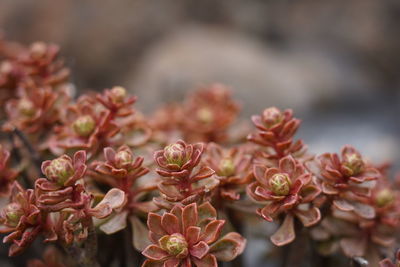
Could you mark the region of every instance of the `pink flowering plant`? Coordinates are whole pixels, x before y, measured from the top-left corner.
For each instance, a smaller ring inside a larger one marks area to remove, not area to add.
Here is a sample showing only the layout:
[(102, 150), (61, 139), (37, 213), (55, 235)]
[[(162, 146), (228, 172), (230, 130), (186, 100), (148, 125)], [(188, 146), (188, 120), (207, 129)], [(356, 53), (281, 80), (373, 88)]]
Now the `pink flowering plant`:
[(136, 99), (125, 87), (117, 86), (101, 91), (74, 95), (68, 69), (59, 55), (59, 49), (56, 45), (37, 42), (28, 47), (0, 39), (0, 102), (1, 106), (0, 165), (0, 233), (11, 262), (33, 267), (52, 266), (135, 266), (186, 267), (247, 266), (244, 255), (252, 255), (252, 240), (263, 238), (258, 248), (271, 264), (279, 261), (285, 266), (336, 266), (347, 263), (351, 266), (399, 266), (399, 253), (400, 195), (399, 182), (391, 178), (387, 167), (369, 161), (354, 147), (347, 145), (339, 153), (311, 154), (302, 140), (295, 137), (301, 123), (292, 111), (269, 107), (260, 114), (250, 117), (253, 125), (240, 132), (234, 127), (241, 107), (226, 86), (215, 84), (196, 90), (184, 99), (161, 107), (148, 116), (135, 108)]

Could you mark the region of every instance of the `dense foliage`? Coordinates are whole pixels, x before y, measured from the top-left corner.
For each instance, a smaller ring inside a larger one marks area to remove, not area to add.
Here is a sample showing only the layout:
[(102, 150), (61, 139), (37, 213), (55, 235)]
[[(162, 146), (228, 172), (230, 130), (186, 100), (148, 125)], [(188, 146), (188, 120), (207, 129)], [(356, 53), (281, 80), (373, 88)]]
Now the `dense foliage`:
[(226, 87), (217, 84), (202, 88), (187, 96), (183, 102), (171, 103), (158, 109), (152, 115), (144, 115), (134, 108), (135, 98), (124, 88), (117, 86), (99, 93), (91, 92), (75, 97), (75, 88), (69, 77), (69, 71), (58, 56), (58, 46), (37, 42), (28, 47), (0, 40), (0, 96), (2, 127), (0, 154), (0, 195), (3, 205), (0, 217), (0, 232), (5, 234), (3, 241), (9, 244), (9, 256), (16, 256), (31, 246), (38, 238), (55, 246), (48, 245), (41, 256), (28, 262), (28, 266), (106, 266), (112, 262), (127, 264), (119, 254), (107, 254), (107, 259), (100, 257), (98, 251), (103, 235), (128, 236), (133, 242), (121, 242), (128, 252), (124, 257), (144, 266), (187, 266), (207, 267), (217, 266), (222, 261), (234, 261), (240, 266), (240, 256), (246, 247), (245, 230), (246, 226), (263, 222), (277, 224), (277, 230), (266, 234), (275, 246), (284, 246), (305, 238), (310, 241), (315, 257), (325, 258), (339, 254), (355, 262), (369, 262), (371, 266), (397, 266), (400, 262), (390, 262), (399, 243), (397, 238), (400, 215), (399, 204), (399, 182), (388, 177), (388, 166), (370, 162), (351, 146), (345, 146), (340, 153), (310, 154), (302, 140), (294, 138), (300, 123), (291, 110), (281, 110), (275, 107), (266, 108), (262, 113), (251, 118), (255, 127), (243, 127), (235, 124), (240, 108)]

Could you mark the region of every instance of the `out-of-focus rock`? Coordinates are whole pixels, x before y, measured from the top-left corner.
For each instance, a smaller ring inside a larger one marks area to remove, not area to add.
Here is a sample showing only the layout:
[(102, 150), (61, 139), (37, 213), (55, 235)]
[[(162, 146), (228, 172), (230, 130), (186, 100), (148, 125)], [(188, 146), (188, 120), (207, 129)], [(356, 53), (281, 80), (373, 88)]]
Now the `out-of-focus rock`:
[(255, 38), (244, 34), (236, 33), (219, 28), (191, 26), (181, 29), (171, 34), (148, 50), (135, 73), (129, 74), (126, 83), (140, 98), (139, 104), (146, 111), (150, 111), (156, 106), (167, 101), (180, 100), (185, 92), (194, 88), (214, 82), (221, 82), (231, 87), (236, 98), (242, 100), (245, 116), (260, 111), (265, 107), (273, 105), (281, 107), (291, 107), (301, 112), (306, 110), (321, 101), (335, 101), (344, 94), (350, 92), (357, 95), (361, 98), (369, 94), (370, 81), (348, 62), (344, 63), (330, 55), (328, 51), (310, 49), (299, 49), (277, 50), (266, 46)]
[(59, 0), (1, 0), (0, 5), (0, 26), (6, 33), (9, 38), (19, 41), (30, 42), (41, 40), (59, 43), (74, 71), (74, 77), (79, 87), (101, 88), (121, 83), (119, 79), (137, 67), (136, 62), (141, 62), (141, 55), (147, 53), (147, 48), (158, 41), (178, 27), (191, 23), (222, 26), (232, 30), (255, 35), (265, 43), (272, 44), (278, 47), (306, 47), (313, 50), (315, 46), (331, 50), (335, 53), (358, 61), (366, 73), (380, 83), (380, 88), (396, 88), (400, 83), (398, 72), (400, 59), (397, 55), (400, 39), (397, 30), (399, 24), (400, 1), (394, 0), (321, 0), (285, 1), (251, 0), (247, 1), (235, 0), (186, 0), (166, 1), (126, 0), (104, 1), (91, 0), (81, 1)]

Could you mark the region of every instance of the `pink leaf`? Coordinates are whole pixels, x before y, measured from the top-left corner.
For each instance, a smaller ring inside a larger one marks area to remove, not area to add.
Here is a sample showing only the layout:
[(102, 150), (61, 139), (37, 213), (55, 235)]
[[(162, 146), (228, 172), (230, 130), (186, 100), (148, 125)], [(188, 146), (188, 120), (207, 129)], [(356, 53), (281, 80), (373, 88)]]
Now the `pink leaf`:
[(314, 207), (308, 210), (299, 210), (299, 209), (295, 211), (295, 214), (303, 224), (305, 227), (309, 227), (319, 222), (321, 218), (320, 210), (318, 208)]
[(161, 260), (166, 258), (170, 255), (168, 253), (159, 247), (155, 245), (149, 245), (142, 253), (143, 255), (152, 260)]
[(179, 224), (178, 218), (174, 215), (170, 213), (165, 213), (162, 217), (161, 223), (162, 227), (166, 230), (168, 234), (179, 233), (180, 233)]
[(209, 250), (209, 246), (204, 241), (200, 241), (200, 242), (190, 248), (190, 254), (194, 257), (201, 259), (207, 254)]
[(164, 235), (167, 234), (163, 228), (161, 224), (161, 219), (163, 218), (159, 215), (151, 212), (148, 215), (147, 223), (149, 230), (155, 233), (160, 235)]
[[(196, 267), (218, 267), (217, 261), (215, 256), (211, 254), (209, 254), (205, 256), (205, 257), (200, 260), (201, 259), (192, 258), (193, 262), (194, 262)], [(182, 265), (186, 267), (188, 265)], [(190, 267), (190, 265), (188, 266)]]
[(343, 250), (344, 254), (348, 257), (362, 256), (364, 255), (366, 250), (367, 242), (366, 238), (342, 238), (340, 241), (340, 245)]
[(197, 205), (194, 203), (183, 208), (182, 216), (182, 220), (183, 224), (182, 226), (184, 231), (189, 227), (192, 226), (196, 226), (197, 224), (198, 218)]
[(124, 211), (124, 212), (116, 214), (109, 220), (105, 223), (100, 226), (100, 230), (101, 230), (108, 235), (113, 234), (125, 228), (127, 224), (126, 225), (127, 215), (128, 215), (127, 211)]
[(133, 245), (137, 250), (142, 251), (151, 243), (148, 237), (148, 230), (138, 217), (132, 215), (129, 219), (131, 224), (132, 230), (132, 237)]
[(293, 216), (289, 214), (287, 214), (282, 225), (280, 227), (271, 237), (270, 240), (271, 238), (272, 243), (278, 246), (282, 246), (290, 243), (295, 239), (294, 222)]
[(231, 232), (226, 235), (219, 240), (210, 247), (210, 253), (216, 256), (217, 259), (221, 261), (231, 261), (243, 252), (246, 245), (246, 239), (241, 236), (240, 234), (233, 232)]
[(295, 161), (292, 156), (287, 156), (283, 158), (279, 161), (279, 169), (286, 173), (291, 174), (293, 173), (296, 167), (295, 165), (296, 165)]
[(201, 237), (201, 239), (207, 243), (208, 244), (214, 243), (216, 239), (217, 240), (220, 234), (225, 223), (225, 221), (223, 220), (214, 220), (207, 224)]

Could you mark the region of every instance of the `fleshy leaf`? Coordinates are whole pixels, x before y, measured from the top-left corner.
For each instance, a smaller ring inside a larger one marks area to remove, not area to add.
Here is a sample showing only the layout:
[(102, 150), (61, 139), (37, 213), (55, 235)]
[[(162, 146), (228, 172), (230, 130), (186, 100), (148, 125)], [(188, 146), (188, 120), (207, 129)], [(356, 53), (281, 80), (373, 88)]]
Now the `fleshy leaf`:
[(284, 221), (278, 230), (272, 235), (270, 239), (271, 239), (272, 243), (278, 246), (282, 246), (291, 243), (295, 238), (294, 223), (294, 219), (292, 215), (288, 214), (287, 214), (284, 220)]
[(314, 207), (308, 210), (297, 210), (296, 209), (295, 214), (303, 224), (305, 227), (309, 227), (317, 223), (318, 223), (321, 218), (320, 210), (318, 208)]
[(179, 227), (179, 223), (178, 218), (174, 215), (170, 213), (165, 213), (162, 217), (161, 223), (163, 228), (167, 231), (168, 234), (179, 233), (180, 231)]
[(200, 260), (195, 258), (193, 258), (193, 262), (194, 262), (196, 267), (216, 267), (218, 266), (216, 257), (214, 255), (210, 254), (209, 254), (204, 257), (204, 258)]
[(342, 238), (340, 241), (340, 245), (343, 250), (344, 254), (348, 257), (363, 256), (366, 250), (367, 242), (365, 238)]
[(142, 251), (151, 243), (148, 237), (148, 230), (146, 226), (140, 220), (140, 219), (135, 216), (131, 216), (129, 219), (131, 224), (133, 238), (132, 236), (133, 245), (137, 250)]
[(183, 228), (184, 232), (189, 226), (193, 226), (197, 225), (198, 217), (197, 209), (197, 205), (194, 203), (189, 205), (184, 208), (183, 209), (182, 216)]
[(127, 224), (126, 221), (128, 212), (126, 211), (123, 212), (115, 214), (112, 218), (105, 223), (100, 226), (100, 230), (109, 235), (112, 234), (113, 234), (125, 228)]
[(121, 190), (116, 188), (112, 188), (114, 189), (109, 190), (102, 200), (98, 205), (102, 205), (106, 204), (110, 206), (112, 209), (116, 209), (120, 208), (125, 205), (126, 201), (125, 193)]
[(200, 241), (195, 245), (190, 248), (190, 254), (195, 257), (199, 259), (201, 259), (207, 254), (209, 250), (209, 246), (204, 241)]
[(169, 254), (165, 251), (159, 247), (155, 245), (149, 245), (142, 253), (143, 255), (152, 260), (161, 260), (166, 258)]
[(246, 245), (246, 239), (241, 236), (240, 234), (233, 232), (231, 232), (226, 235), (216, 242), (210, 247), (210, 253), (211, 253), (216, 256), (217, 259), (221, 261), (231, 261), (243, 252)]
[(214, 220), (207, 224), (201, 237), (201, 239), (207, 243), (208, 244), (214, 243), (216, 239), (217, 240), (222, 230), (223, 226), (225, 223), (225, 221), (223, 220)]
[(360, 216), (366, 219), (373, 219), (375, 216), (375, 210), (372, 206), (361, 203), (355, 203), (354, 206), (354, 212)]

